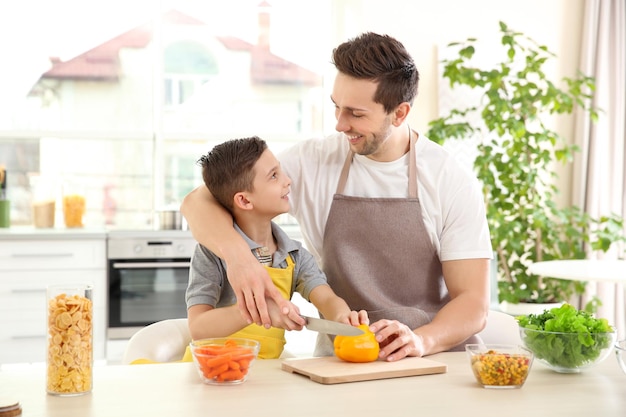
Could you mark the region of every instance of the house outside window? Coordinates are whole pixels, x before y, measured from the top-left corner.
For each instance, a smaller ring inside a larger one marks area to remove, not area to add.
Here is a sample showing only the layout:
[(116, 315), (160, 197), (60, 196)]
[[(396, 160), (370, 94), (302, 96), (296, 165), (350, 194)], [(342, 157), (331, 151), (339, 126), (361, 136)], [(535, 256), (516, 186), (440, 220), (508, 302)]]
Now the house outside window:
[[(324, 93), (322, 75), (274, 52), (271, 43), (272, 5), (259, 0), (258, 4), (242, 2), (252, 7), (257, 39), (239, 37), (235, 34), (217, 33), (196, 13), (174, 9), (155, 9), (160, 3), (145, 2), (146, 20), (85, 47), (84, 51), (68, 57), (50, 57), (49, 67), (34, 76), (31, 86), (21, 94), (11, 97), (12, 104), (0, 103), (11, 109), (10, 119), (0, 122), (0, 164), (7, 166), (9, 198), (12, 202), (12, 225), (32, 225), (31, 204), (42, 195), (56, 200), (56, 226), (62, 227), (61, 202), (64, 184), (79, 184), (84, 191), (87, 203), (86, 226), (134, 229), (154, 228), (160, 210), (178, 208), (183, 196), (203, 182), (196, 161), (218, 143), (236, 137), (259, 135), (277, 152), (299, 139), (322, 132), (322, 111), (328, 99)], [(329, 1), (312, 2), (323, 8), (328, 8)], [(250, 20), (240, 23), (250, 26)]]

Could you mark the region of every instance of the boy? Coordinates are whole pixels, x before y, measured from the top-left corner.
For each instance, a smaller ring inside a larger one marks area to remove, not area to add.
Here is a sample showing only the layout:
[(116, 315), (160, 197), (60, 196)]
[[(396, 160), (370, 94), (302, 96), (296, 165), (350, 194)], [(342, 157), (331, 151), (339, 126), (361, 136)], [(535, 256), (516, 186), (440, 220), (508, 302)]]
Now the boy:
[[(337, 321), (356, 325), (367, 321), (367, 313), (351, 311), (346, 302), (332, 291), (312, 255), (297, 242), (289, 238), (272, 220), (277, 215), (288, 212), (291, 180), (281, 169), (280, 164), (262, 139), (255, 137), (231, 140), (218, 145), (209, 153), (199, 159), (204, 182), (217, 201), (232, 214), (236, 229), (246, 240), (252, 252), (268, 271), (273, 282), (286, 299), (290, 299), (293, 292), (297, 291), (307, 300), (313, 303), (323, 317)], [(241, 337), (255, 339), (261, 342), (259, 358), (279, 358), (285, 345), (284, 329), (303, 329), (300, 325), (290, 320), (287, 315), (281, 313), (274, 302), (269, 302), (269, 311), (275, 327), (266, 328), (247, 322), (237, 308), (235, 295), (227, 279), (226, 263), (199, 243), (191, 260), (190, 278), (186, 296), (190, 332), (194, 339), (213, 337)]]

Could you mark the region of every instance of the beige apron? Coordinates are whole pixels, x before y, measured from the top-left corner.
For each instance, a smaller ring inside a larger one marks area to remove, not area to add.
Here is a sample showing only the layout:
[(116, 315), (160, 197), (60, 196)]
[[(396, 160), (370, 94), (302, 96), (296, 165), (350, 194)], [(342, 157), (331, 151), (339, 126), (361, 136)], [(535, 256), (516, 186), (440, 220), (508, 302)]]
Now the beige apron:
[[(418, 193), (415, 151), (415, 139), (410, 140), (409, 161), (409, 198), (364, 198), (341, 195), (344, 190), (353, 156), (352, 150), (347, 156), (332, 203), (325, 230), (323, 246), (323, 269), (327, 276), (329, 285), (340, 297), (344, 298), (353, 310), (367, 310), (372, 323), (381, 319), (397, 320), (414, 329), (430, 322), (435, 315), (450, 299), (443, 279), (441, 263), (424, 225)], [(328, 343), (318, 340), (316, 354), (330, 354)]]

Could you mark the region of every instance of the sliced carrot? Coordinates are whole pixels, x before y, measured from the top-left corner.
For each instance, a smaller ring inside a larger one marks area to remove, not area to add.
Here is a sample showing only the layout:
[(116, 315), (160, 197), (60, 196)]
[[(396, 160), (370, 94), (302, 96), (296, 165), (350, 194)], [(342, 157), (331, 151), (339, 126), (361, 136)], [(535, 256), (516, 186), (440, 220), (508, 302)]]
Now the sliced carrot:
[(241, 368), (243, 368), (247, 369), (253, 359), (253, 356), (251, 355), (242, 358), (238, 360), (239, 363)]
[(232, 359), (241, 362), (239, 361), (245, 360), (249, 361), (253, 359), (254, 357), (255, 356), (251, 353), (245, 353), (241, 354), (234, 354), (232, 357)]
[(205, 346), (201, 346), (196, 349), (196, 353), (203, 355), (207, 355), (216, 356), (225, 353), (225, 350), (223, 346), (219, 346), (207, 345)]
[(228, 362), (232, 360), (232, 355), (226, 354), (228, 355), (222, 355), (208, 358), (204, 359), (204, 365), (209, 368), (213, 368), (219, 366), (223, 364), (228, 364)]
[(197, 348), (196, 353), (201, 355), (216, 356), (227, 354), (251, 354), (252, 350), (251, 348), (235, 346), (204, 346)]
[(218, 375), (218, 381), (232, 381), (239, 380), (243, 379), (244, 375), (243, 373), (238, 370), (228, 370)]
[(211, 368), (211, 369), (205, 376), (210, 379), (212, 378), (219, 377), (219, 375), (223, 373), (229, 369), (228, 363), (224, 363), (224, 364)]

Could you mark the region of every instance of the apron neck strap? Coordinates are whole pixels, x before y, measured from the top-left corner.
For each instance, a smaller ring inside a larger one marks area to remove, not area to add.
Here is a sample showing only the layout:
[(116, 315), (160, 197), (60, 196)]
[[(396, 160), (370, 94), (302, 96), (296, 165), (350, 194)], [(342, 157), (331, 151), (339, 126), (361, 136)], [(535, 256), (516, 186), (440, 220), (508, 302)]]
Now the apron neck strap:
[(350, 165), (352, 161), (354, 153), (351, 149), (349, 151), (343, 166), (338, 183), (336, 191), (336, 194), (342, 194), (345, 188), (349, 171)]
[(417, 189), (417, 173), (415, 153), (415, 143), (417, 139), (417, 135), (413, 136), (410, 126), (408, 126), (410, 147), (409, 152), (409, 198), (414, 199), (418, 198)]

